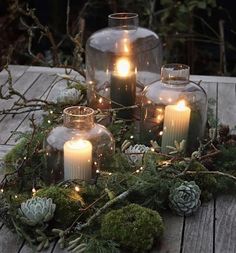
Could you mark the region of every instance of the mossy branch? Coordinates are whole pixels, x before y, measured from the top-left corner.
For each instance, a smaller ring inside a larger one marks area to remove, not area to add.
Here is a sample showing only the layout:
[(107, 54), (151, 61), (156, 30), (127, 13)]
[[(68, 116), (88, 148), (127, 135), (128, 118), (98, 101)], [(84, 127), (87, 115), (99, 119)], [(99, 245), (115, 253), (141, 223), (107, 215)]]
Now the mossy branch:
[(195, 175), (202, 174), (209, 175), (207, 174), (222, 176), (227, 177), (236, 181), (236, 177), (230, 174), (218, 171), (186, 171), (185, 174), (180, 174), (176, 176), (179, 177), (186, 175)]
[(93, 221), (98, 217), (108, 208), (114, 204), (120, 201), (125, 199), (131, 192), (133, 190), (129, 189), (114, 198), (107, 202), (104, 206), (97, 210), (95, 214), (94, 214), (88, 219), (86, 223), (82, 224), (78, 224), (77, 226), (77, 230), (79, 230), (79, 231), (90, 226)]

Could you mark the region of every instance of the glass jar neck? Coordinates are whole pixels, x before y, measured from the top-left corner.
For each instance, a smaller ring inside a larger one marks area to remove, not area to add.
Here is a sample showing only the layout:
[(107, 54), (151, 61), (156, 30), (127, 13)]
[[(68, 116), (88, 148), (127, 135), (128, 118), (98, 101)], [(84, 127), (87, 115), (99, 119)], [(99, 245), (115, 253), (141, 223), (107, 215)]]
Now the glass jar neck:
[(108, 16), (108, 23), (109, 27), (115, 27), (124, 29), (128, 29), (132, 28), (137, 27), (139, 22), (138, 15), (139, 14), (133, 13), (115, 13)]
[(64, 126), (70, 128), (74, 128), (82, 130), (84, 130), (92, 128), (94, 124), (94, 110), (88, 107), (82, 106), (74, 106), (64, 109), (63, 114), (63, 120)]
[(165, 64), (161, 69), (161, 79), (162, 83), (172, 85), (185, 85), (189, 83), (190, 67), (186, 65), (180, 64)]

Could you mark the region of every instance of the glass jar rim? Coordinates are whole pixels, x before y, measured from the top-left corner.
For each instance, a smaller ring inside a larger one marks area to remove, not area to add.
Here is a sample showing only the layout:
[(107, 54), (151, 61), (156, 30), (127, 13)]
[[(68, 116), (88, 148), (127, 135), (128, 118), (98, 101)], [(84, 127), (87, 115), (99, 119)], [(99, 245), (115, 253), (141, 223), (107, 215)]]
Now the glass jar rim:
[[(85, 117), (94, 115), (95, 111), (92, 108), (84, 106), (70, 106), (72, 107), (68, 107), (63, 110), (63, 114), (69, 116), (74, 116), (72, 117), (81, 116), (87, 116)], [(73, 111), (75, 111), (78, 113), (73, 113)]]
[(130, 19), (138, 18), (138, 14), (136, 13), (131, 13), (121, 12), (119, 13), (115, 13), (108, 15), (108, 18), (111, 19), (115, 19), (122, 20), (127, 19), (125, 20)]
[(168, 64), (164, 64), (161, 69), (165, 69), (166, 67), (166, 69), (171, 68), (173, 68), (173, 70), (190, 70), (190, 67), (188, 65), (179, 63), (166, 63)]

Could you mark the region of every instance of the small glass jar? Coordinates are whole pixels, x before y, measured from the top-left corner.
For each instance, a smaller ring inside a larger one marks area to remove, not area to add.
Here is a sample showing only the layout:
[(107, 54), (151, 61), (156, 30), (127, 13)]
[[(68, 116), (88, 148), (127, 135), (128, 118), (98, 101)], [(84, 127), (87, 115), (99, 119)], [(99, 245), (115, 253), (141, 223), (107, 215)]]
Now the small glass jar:
[(207, 97), (205, 91), (198, 85), (190, 81), (189, 82), (190, 67), (182, 64), (167, 64), (162, 67), (161, 72), (161, 81), (155, 82), (144, 89), (142, 96), (142, 101), (141, 132), (140, 137), (142, 142), (146, 144), (152, 140), (157, 142), (161, 147), (161, 151), (164, 153), (168, 153), (172, 150), (167, 147), (170, 146), (175, 147), (175, 140), (179, 143), (183, 140), (187, 141), (185, 146), (189, 154), (199, 146), (199, 141), (204, 134), (207, 116)]
[(64, 109), (63, 115), (63, 125), (52, 129), (47, 138), (45, 144), (48, 173), (47, 177), (49, 182), (57, 182), (61, 180), (71, 180), (76, 179), (85, 180), (89, 180), (93, 178), (97, 170), (107, 157), (114, 153), (115, 147), (113, 136), (105, 127), (94, 122), (94, 110), (84, 106), (74, 106)]
[[(147, 29), (138, 26), (138, 14), (134, 13), (115, 13), (108, 16), (109, 27), (94, 33), (88, 40), (86, 44), (86, 80), (88, 87), (88, 103), (91, 108), (103, 110), (113, 108), (132, 107), (140, 102), (140, 96), (141, 92), (145, 86), (155, 81), (160, 79), (160, 72), (162, 57), (162, 51), (160, 39), (155, 33)], [(117, 112), (117, 118), (127, 119), (131, 119), (135, 113), (133, 109), (124, 109)]]

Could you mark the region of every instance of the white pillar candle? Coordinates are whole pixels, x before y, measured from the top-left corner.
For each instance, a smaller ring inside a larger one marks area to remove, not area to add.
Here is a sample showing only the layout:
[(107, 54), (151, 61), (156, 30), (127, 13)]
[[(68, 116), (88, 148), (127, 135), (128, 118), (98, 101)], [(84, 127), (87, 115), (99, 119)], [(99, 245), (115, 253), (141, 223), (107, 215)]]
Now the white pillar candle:
[(75, 179), (87, 180), (91, 179), (92, 175), (92, 143), (86, 140), (69, 140), (71, 141), (67, 141), (64, 145), (64, 180)]
[(170, 149), (166, 148), (166, 146), (174, 146), (174, 141), (181, 142), (183, 139), (187, 141), (189, 126), (190, 117), (191, 109), (187, 106), (185, 105), (185, 101), (181, 100), (183, 101), (179, 101), (177, 105), (169, 105), (165, 107), (164, 122), (162, 139), (161, 150), (164, 154), (170, 152)]

